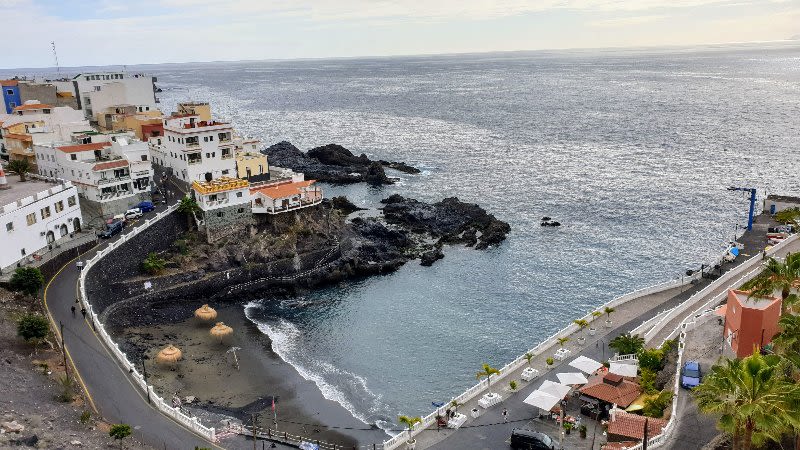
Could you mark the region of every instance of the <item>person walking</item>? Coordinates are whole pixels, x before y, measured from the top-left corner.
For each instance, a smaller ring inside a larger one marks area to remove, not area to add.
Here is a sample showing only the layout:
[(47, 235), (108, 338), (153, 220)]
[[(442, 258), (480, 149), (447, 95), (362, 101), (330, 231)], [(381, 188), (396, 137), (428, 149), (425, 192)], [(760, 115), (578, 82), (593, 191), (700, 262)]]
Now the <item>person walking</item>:
[(71, 308), (71, 312), (74, 319), (76, 315), (76, 309), (75, 305), (72, 305)]
[(503, 418), (503, 422), (506, 423), (508, 422), (508, 411), (505, 407), (502, 412)]
[(81, 309), (81, 312), (84, 319), (86, 318), (87, 311), (85, 307)]

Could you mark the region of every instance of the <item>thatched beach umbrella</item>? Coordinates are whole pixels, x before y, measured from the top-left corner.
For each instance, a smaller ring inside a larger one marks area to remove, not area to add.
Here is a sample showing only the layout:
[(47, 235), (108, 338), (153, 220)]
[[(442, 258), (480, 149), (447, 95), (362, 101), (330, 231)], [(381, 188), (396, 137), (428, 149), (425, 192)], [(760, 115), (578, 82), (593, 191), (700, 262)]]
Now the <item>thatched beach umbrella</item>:
[(194, 316), (204, 321), (208, 321), (216, 319), (217, 315), (217, 312), (207, 304), (205, 304), (196, 310)]
[(171, 344), (164, 348), (158, 353), (156, 358), (158, 362), (163, 363), (175, 364), (182, 356), (181, 350)]
[(233, 333), (233, 329), (222, 322), (217, 322), (215, 326), (209, 331), (211, 335), (218, 338), (221, 342), (223, 338), (232, 334)]

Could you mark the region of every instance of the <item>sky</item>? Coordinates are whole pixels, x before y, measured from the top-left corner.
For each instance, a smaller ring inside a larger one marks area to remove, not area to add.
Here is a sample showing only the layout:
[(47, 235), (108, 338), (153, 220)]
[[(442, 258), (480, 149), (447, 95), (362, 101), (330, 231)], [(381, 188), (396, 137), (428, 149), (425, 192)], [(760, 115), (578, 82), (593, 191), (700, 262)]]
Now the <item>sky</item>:
[(0, 60), (0, 68), (54, 67), (51, 41), (55, 41), (61, 67), (179, 62), (405, 55), (551, 49), (670, 46), (800, 39), (800, 0), (226, 0), (101, 0), (87, 1), (55, 0), (0, 0), (0, 10), (3, 14), (0, 30), (6, 41)]

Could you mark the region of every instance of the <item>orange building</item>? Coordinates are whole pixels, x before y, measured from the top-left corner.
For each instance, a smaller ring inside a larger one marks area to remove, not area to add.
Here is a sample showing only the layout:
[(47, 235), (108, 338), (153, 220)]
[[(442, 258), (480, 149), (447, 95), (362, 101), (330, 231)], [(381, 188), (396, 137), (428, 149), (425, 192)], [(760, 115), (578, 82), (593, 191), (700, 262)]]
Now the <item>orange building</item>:
[(747, 292), (730, 289), (728, 293), (728, 302), (718, 314), (725, 316), (724, 338), (738, 357), (745, 357), (752, 354), (754, 347), (761, 348), (769, 343), (778, 331), (778, 323), (781, 313), (781, 299), (774, 297), (761, 297), (755, 296), (749, 297)]

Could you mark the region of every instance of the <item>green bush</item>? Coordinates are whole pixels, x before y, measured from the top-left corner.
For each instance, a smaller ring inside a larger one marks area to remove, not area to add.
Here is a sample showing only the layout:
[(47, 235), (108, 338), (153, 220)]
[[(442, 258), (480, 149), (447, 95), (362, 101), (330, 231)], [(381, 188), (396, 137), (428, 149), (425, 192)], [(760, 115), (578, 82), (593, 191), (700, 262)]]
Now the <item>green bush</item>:
[(665, 390), (660, 392), (656, 397), (646, 399), (644, 403), (643, 414), (645, 416), (655, 418), (659, 418), (663, 417), (664, 409), (671, 403), (674, 394), (670, 391)]
[(84, 410), (81, 414), (79, 418), (80, 423), (85, 425), (89, 423), (91, 419), (91, 415), (90, 411), (86, 410)]
[(649, 395), (654, 394), (658, 391), (655, 384), (656, 380), (656, 373), (648, 368), (641, 368), (640, 377), (640, 385), (643, 392)]
[(546, 363), (548, 366), (552, 366), (554, 363), (554, 361), (552, 357), (549, 357), (546, 359)]
[(512, 380), (509, 382), (509, 386), (512, 391), (514, 391), (516, 390), (518, 386), (516, 380)]
[(25, 315), (19, 320), (17, 328), (17, 334), (27, 341), (35, 344), (44, 339), (49, 334), (49, 323), (47, 319), (39, 315)]
[(124, 424), (115, 424), (111, 426), (109, 432), (109, 436), (115, 440), (121, 440), (131, 435), (132, 431), (130, 425)]
[(658, 371), (662, 368), (662, 364), (664, 356), (664, 352), (659, 349), (642, 349), (638, 355), (639, 367), (643, 369), (648, 369), (654, 372)]
[(57, 396), (57, 400), (62, 402), (67, 403), (72, 401), (74, 397), (74, 383), (73, 379), (65, 375), (57, 379), (58, 383), (62, 390), (60, 394)]
[(142, 264), (142, 269), (147, 273), (151, 275), (156, 275), (162, 273), (165, 268), (166, 261), (155, 253), (151, 251), (145, 259)]
[(22, 292), (28, 295), (35, 295), (44, 284), (44, 278), (39, 268), (24, 267), (20, 268), (17, 268), (12, 276), (9, 284), (11, 289), (14, 291)]

